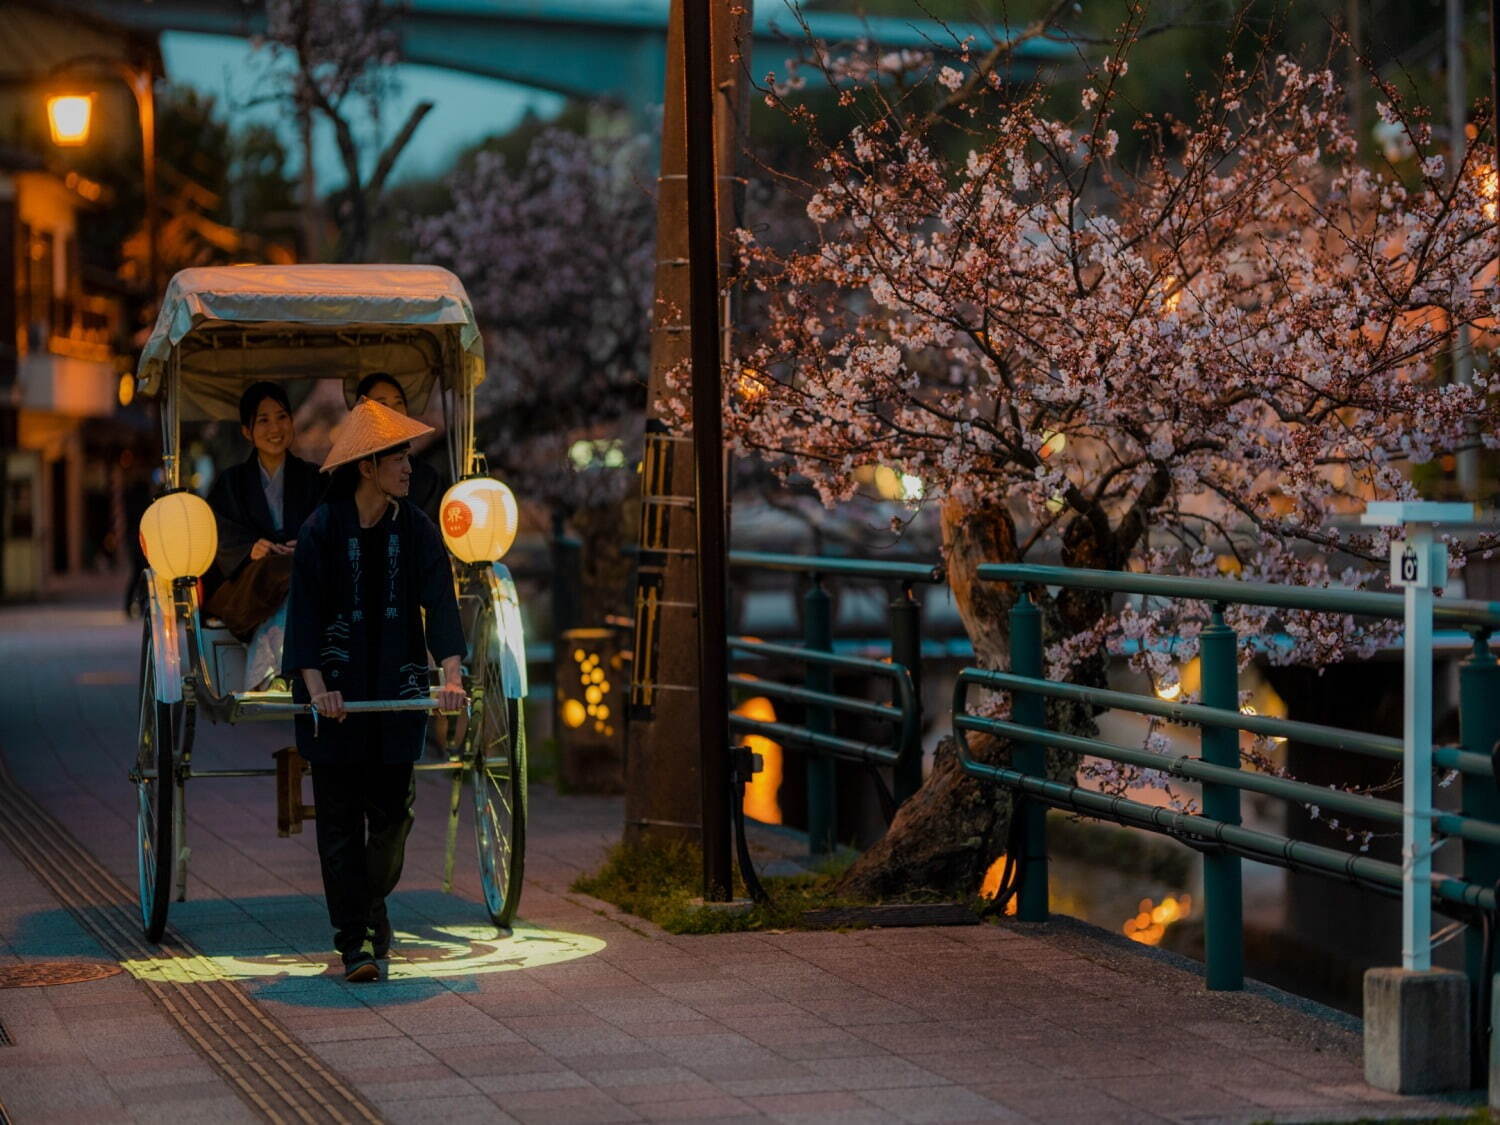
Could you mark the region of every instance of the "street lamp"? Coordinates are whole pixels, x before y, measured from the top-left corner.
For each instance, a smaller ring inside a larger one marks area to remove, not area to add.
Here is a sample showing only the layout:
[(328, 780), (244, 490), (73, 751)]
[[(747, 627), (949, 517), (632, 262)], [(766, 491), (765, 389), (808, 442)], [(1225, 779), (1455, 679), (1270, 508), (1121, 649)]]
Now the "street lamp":
[(49, 96), (47, 103), (48, 120), (53, 143), (59, 147), (81, 147), (87, 143), (91, 122), (93, 94), (83, 95), (66, 94)]
[(88, 56), (68, 60), (53, 68), (50, 77), (57, 90), (47, 98), (47, 113), (53, 143), (59, 147), (81, 147), (87, 143), (91, 130), (94, 92), (70, 88), (70, 84), (91, 72), (121, 79), (129, 88), (135, 99), (141, 137), (147, 246), (147, 289), (154, 299), (160, 288), (159, 278), (154, 76), (149, 62), (138, 66), (121, 59)]

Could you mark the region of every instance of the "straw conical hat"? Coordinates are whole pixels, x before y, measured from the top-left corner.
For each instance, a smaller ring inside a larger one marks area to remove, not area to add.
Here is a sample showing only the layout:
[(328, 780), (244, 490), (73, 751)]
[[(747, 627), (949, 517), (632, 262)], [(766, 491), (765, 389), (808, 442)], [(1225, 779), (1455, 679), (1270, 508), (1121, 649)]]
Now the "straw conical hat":
[(339, 429), (331, 450), (321, 468), (325, 473), (348, 463), (354, 462), (408, 442), (417, 437), (435, 432), (433, 428), (369, 399), (360, 399)]

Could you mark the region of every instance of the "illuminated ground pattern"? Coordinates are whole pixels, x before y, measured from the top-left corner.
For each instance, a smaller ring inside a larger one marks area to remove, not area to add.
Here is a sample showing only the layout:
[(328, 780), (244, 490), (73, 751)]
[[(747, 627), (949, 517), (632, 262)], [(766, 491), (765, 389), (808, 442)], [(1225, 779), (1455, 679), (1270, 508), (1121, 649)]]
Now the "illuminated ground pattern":
[[(491, 925), (452, 925), (424, 927), (420, 932), (398, 931), (385, 979), (393, 981), (456, 978), (557, 964), (597, 953), (605, 947), (605, 941), (584, 935), (558, 932), (519, 923), (509, 935), (502, 935)], [(185, 983), (215, 980), (264, 980), (270, 978), (320, 977), (330, 972), (330, 960), (289, 953), (235, 956), (229, 954), (167, 957), (122, 962), (126, 971), (140, 980)]]

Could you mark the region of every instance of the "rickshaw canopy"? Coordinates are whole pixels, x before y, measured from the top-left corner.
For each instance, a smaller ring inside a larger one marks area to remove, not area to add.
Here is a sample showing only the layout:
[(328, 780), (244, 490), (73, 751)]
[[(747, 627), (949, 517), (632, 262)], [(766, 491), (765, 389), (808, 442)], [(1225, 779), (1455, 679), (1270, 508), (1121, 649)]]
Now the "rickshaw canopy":
[(348, 399), (357, 381), (371, 372), (388, 372), (401, 383), (413, 413), (422, 411), (434, 384), (459, 391), (476, 385), (484, 378), (483, 345), (470, 302), (460, 281), (448, 270), (432, 265), (265, 265), (188, 268), (177, 273), (166, 290), (155, 326), (141, 354), (136, 392), (150, 397), (164, 393), (174, 357), (177, 365), (180, 416), (234, 421), (241, 392), (257, 379), (287, 382), (336, 377), (343, 380)]

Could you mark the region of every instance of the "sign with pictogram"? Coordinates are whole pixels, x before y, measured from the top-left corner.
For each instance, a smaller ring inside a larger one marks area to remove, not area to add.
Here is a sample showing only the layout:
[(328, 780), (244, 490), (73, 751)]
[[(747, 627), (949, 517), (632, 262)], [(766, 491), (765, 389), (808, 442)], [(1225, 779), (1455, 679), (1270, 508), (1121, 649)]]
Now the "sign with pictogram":
[(1444, 587), (1447, 581), (1447, 550), (1444, 544), (1436, 543), (1418, 544), (1405, 539), (1392, 541), (1390, 549), (1390, 584), (1394, 587), (1412, 586), (1423, 589)]

